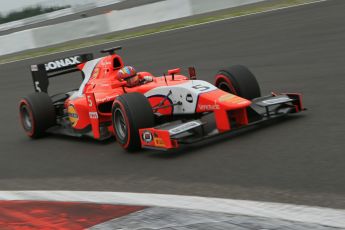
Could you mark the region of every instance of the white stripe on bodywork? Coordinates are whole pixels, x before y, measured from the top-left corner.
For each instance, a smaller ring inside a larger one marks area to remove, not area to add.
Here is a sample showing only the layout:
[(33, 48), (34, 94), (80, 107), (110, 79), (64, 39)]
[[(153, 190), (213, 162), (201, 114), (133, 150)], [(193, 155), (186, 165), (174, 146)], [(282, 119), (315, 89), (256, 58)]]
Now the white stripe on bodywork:
[(143, 206), (151, 206), (175, 208), (200, 210), (226, 213), (230, 214), (270, 218), (318, 224), (341, 228), (345, 228), (345, 210), (318, 207), (268, 202), (264, 202), (215, 198), (192, 196), (169, 195), (157, 194), (132, 193), (116, 192), (94, 192), (72, 191), (0, 191), (0, 200), (23, 200), (46, 201), (81, 202), (99, 203), (102, 204), (117, 204)]
[[(208, 82), (200, 80), (193, 80), (180, 84), (168, 86), (163, 86), (155, 88), (145, 93), (145, 97), (151, 97), (156, 95), (159, 96), (164, 96), (168, 95), (171, 90), (169, 98), (173, 104), (180, 102), (183, 104), (174, 106), (173, 114), (191, 114), (195, 113), (195, 111), (197, 104), (198, 97), (200, 94), (209, 92), (218, 89), (218, 88)], [(186, 98), (189, 93), (192, 96), (193, 100), (192, 102), (187, 102)]]
[(78, 91), (77, 91), (71, 95), (70, 99), (74, 99), (82, 96), (83, 95), (83, 91), (85, 87), (86, 83), (87, 84), (91, 77), (92, 73), (94, 69), (98, 63), (102, 58), (98, 58), (87, 62), (86, 63), (83, 68), (82, 71), (84, 74), (84, 79)]

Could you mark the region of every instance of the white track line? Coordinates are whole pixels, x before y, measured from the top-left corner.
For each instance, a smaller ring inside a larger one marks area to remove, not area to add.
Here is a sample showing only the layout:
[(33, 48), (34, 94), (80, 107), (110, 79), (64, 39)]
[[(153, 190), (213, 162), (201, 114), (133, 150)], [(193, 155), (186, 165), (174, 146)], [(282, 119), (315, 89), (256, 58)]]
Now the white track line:
[(72, 191), (0, 191), (0, 200), (26, 200), (78, 202), (86, 202), (108, 204), (122, 204), (129, 205), (152, 206), (175, 208), (189, 209), (209, 211), (240, 215), (262, 217), (309, 223), (341, 228), (345, 228), (345, 210), (299, 205), (265, 202), (226, 199), (191, 196), (168, 195), (156, 194), (131, 193), (115, 192), (94, 192)]
[(3, 65), (18, 62), (46, 56), (73, 51), (76, 50), (84, 49), (107, 44), (117, 42), (144, 37), (149, 36), (156, 35), (162, 33), (179, 30), (192, 27), (200, 26), (212, 23), (219, 22), (227, 20), (230, 20), (243, 17), (254, 15), (267, 13), (296, 7), (314, 4), (328, 1), (330, 0), (317, 0), (317, 1), (298, 4), (290, 6), (276, 8), (259, 12), (251, 13), (238, 16), (220, 19), (195, 24), (181, 27), (177, 28), (171, 29), (155, 32), (148, 34), (140, 35), (122, 39), (116, 40), (111, 41), (99, 44), (96, 44), (83, 47), (69, 49), (41, 55), (28, 58), (19, 59), (19, 60), (12, 61), (1, 63), (0, 64), (1, 65)]

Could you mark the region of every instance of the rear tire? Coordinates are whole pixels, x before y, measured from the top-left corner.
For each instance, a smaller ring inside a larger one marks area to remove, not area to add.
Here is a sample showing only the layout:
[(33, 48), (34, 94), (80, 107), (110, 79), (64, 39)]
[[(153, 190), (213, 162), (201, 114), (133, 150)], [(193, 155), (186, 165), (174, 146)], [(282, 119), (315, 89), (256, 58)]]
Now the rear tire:
[(260, 97), (261, 95), (260, 88), (258, 83), (254, 75), (250, 71), (247, 67), (240, 65), (236, 65), (229, 68), (221, 70), (217, 73), (215, 81), (215, 86), (222, 90), (249, 100)]
[(56, 123), (56, 118), (55, 109), (52, 101), (50, 97), (45, 93), (41, 92), (39, 93), (33, 93), (23, 98), (20, 102), (19, 106), (20, 118), (22, 126), (27, 135), (32, 138), (38, 138), (44, 136), (47, 129), (55, 125)]
[(153, 127), (155, 123), (154, 118), (154, 114), (151, 105), (148, 100), (145, 96), (139, 93), (129, 93), (117, 97), (113, 104), (112, 111), (112, 120), (115, 136), (119, 144), (125, 149), (129, 151), (135, 151), (141, 149), (141, 144), (139, 132), (139, 129)]

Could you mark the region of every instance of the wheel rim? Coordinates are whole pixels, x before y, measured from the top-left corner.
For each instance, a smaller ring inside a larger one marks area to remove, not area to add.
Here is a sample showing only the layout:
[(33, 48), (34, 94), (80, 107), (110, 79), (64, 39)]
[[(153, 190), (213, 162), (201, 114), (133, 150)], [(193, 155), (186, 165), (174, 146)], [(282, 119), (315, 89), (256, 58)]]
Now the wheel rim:
[(232, 94), (237, 95), (239, 96), (239, 92), (237, 88), (235, 88), (233, 84), (229, 78), (229, 77), (226, 76), (222, 74), (218, 74), (216, 77), (216, 83), (215, 85), (220, 89), (224, 91)]
[(128, 130), (125, 118), (120, 108), (116, 108), (114, 112), (114, 120), (116, 135), (117, 133), (117, 138), (119, 138), (121, 142), (124, 142), (126, 138)]
[(25, 130), (27, 131), (31, 131), (33, 126), (33, 122), (31, 117), (30, 114), (30, 113), (26, 105), (23, 105), (21, 108), (22, 121)]
[(223, 81), (218, 84), (218, 88), (226, 92), (233, 93), (229, 85), (224, 81)]

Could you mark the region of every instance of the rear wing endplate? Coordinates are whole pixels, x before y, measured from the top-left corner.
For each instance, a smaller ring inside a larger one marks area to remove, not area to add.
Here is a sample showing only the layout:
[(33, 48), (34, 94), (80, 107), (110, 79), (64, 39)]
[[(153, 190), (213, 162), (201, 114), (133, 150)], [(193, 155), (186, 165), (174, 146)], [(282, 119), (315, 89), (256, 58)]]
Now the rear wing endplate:
[(93, 60), (93, 54), (89, 53), (90, 54), (84, 54), (67, 57), (41, 64), (31, 65), (31, 71), (34, 88), (36, 92), (43, 92), (47, 93), (49, 84), (49, 78), (50, 78), (70, 73), (79, 71), (80, 70), (76, 67), (80, 64), (84, 63), (88, 61)]

